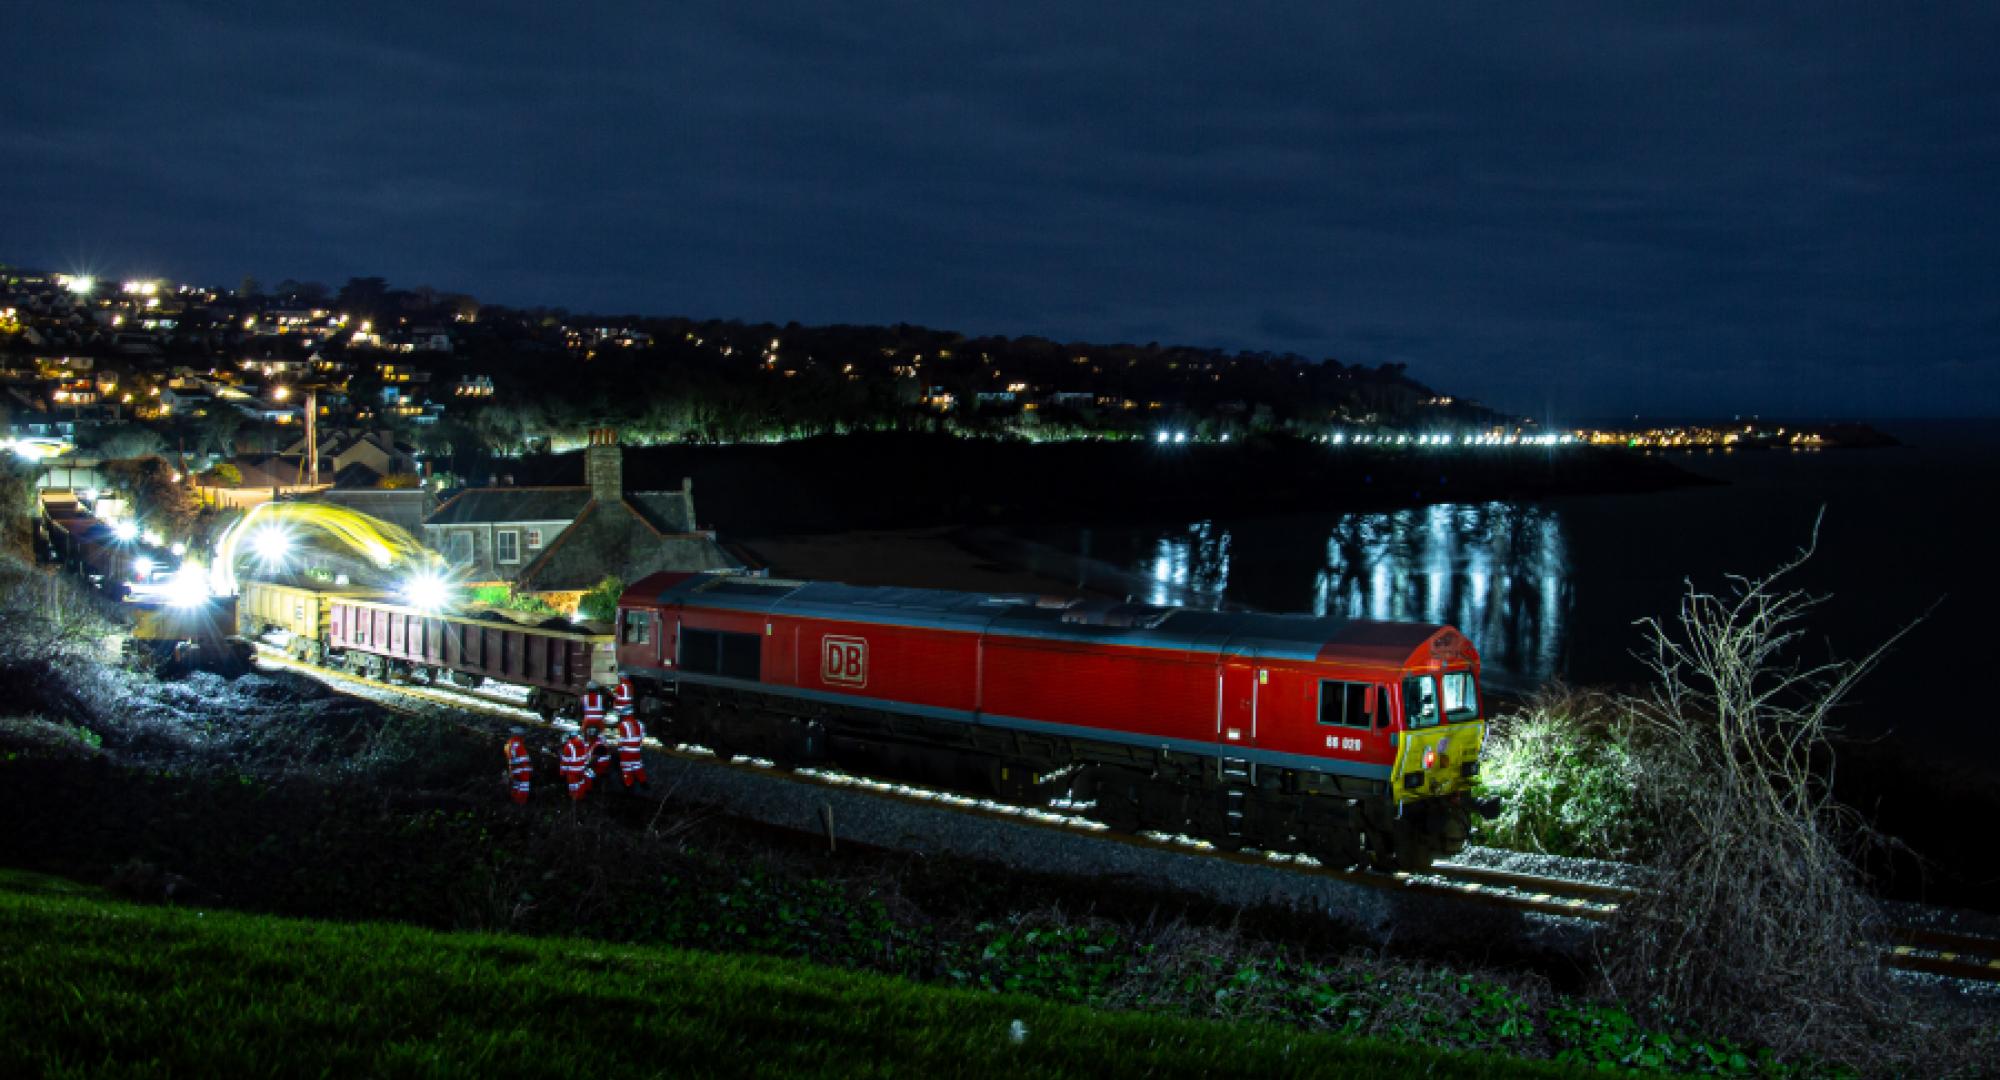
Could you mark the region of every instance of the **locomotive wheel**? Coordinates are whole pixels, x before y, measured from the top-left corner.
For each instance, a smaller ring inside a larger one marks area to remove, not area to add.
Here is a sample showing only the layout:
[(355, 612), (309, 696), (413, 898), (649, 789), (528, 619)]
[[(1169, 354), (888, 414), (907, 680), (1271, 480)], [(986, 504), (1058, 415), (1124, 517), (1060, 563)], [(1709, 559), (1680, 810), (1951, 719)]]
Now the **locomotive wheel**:
[(1421, 873), (1428, 869), (1436, 854), (1432, 845), (1413, 838), (1405, 838), (1404, 842), (1399, 844), (1395, 852), (1396, 870), (1413, 873)]
[(1137, 833), (1142, 824), (1135, 783), (1115, 770), (1106, 769), (1097, 774), (1094, 785), (1096, 807), (1093, 816), (1113, 831), (1123, 833)]
[(1359, 834), (1347, 831), (1328, 838), (1321, 846), (1310, 852), (1317, 860), (1330, 869), (1339, 870), (1352, 869), (1362, 864), (1363, 860)]
[(1386, 830), (1376, 829), (1364, 829), (1363, 833), (1366, 861), (1369, 868), (1383, 872), (1394, 872), (1401, 868), (1393, 834)]

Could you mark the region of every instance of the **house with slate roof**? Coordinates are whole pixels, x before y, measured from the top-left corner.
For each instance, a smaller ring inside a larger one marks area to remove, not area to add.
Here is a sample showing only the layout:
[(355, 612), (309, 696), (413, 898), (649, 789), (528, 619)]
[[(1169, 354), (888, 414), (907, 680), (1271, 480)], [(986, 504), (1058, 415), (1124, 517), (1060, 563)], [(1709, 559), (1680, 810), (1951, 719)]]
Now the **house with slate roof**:
[[(321, 478), (333, 477), (341, 487), (371, 487), (387, 475), (416, 473), (417, 465), (414, 449), (397, 442), (391, 432), (353, 429), (324, 431), (318, 433)], [(284, 455), (303, 456), (307, 450), (306, 439), (302, 436), (281, 451)]]
[(683, 479), (680, 490), (626, 492), (622, 479), (622, 450), (611, 430), (592, 431), (586, 453), (586, 485), (571, 487), (499, 487), (466, 490), (443, 504), (423, 522), (423, 539), (471, 582), (503, 582), (529, 593), (582, 593), (609, 575), (630, 582), (653, 572), (740, 569), (742, 565), (717, 542), (714, 532), (696, 528), (691, 480)]

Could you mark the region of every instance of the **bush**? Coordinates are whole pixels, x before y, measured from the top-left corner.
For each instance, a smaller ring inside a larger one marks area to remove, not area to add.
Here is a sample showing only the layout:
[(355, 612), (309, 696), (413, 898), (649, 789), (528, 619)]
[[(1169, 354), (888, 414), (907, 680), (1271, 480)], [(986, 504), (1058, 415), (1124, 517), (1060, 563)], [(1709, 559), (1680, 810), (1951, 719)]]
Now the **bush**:
[(1612, 699), (1598, 692), (1574, 691), (1558, 685), (1543, 691), (1520, 711), (1496, 717), (1482, 755), (1482, 782), (1486, 792), (1502, 798), (1502, 814), (1492, 822), (1475, 822), (1475, 842), (1517, 850), (1602, 859), (1625, 859), (1647, 846), (1640, 829), (1635, 797), (1637, 763), (1631, 746), (1632, 724)]
[(557, 616), (562, 614), (537, 596), (519, 593), (510, 585), (489, 585), (477, 587), (471, 590), (471, 598), (474, 603), (507, 610), (539, 615)]
[(618, 601), (624, 590), (624, 583), (614, 576), (606, 576), (594, 587), (583, 595), (578, 603), (576, 617), (583, 620), (608, 622), (614, 618)]

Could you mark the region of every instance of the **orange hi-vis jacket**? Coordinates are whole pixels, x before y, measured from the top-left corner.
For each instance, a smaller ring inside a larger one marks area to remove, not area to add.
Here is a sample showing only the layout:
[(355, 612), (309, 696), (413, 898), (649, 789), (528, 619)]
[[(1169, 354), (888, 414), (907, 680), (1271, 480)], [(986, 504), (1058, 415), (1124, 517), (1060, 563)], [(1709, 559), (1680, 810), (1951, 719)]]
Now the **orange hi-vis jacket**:
[(605, 695), (600, 691), (588, 690), (580, 697), (581, 726), (586, 729), (600, 728), (604, 725), (606, 714)]
[(617, 747), (623, 781), (627, 788), (648, 782), (643, 760), (644, 727), (635, 717), (627, 716), (621, 719), (618, 726)]
[(525, 804), (529, 799), (534, 769), (533, 762), (524, 739), (519, 736), (512, 736), (505, 743), (504, 750), (511, 779), (511, 798), (518, 804)]
[(633, 687), (629, 680), (621, 678), (612, 690), (612, 704), (613, 710), (619, 717), (629, 717), (635, 714), (634, 694)]
[(573, 800), (582, 800), (590, 789), (591, 775), (589, 767), (590, 748), (580, 734), (571, 734), (562, 743), (560, 749), (560, 769)]

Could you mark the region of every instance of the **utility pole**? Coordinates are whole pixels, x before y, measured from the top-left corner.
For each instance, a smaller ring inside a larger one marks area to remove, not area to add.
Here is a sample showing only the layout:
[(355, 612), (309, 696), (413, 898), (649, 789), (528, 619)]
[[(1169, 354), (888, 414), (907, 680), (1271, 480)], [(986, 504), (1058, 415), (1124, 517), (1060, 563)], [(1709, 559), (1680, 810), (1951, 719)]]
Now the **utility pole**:
[(317, 413), (316, 400), (317, 392), (315, 388), (307, 393), (305, 425), (309, 470), (308, 483), (315, 488), (319, 483), (319, 459), (316, 432), (316, 421)]

